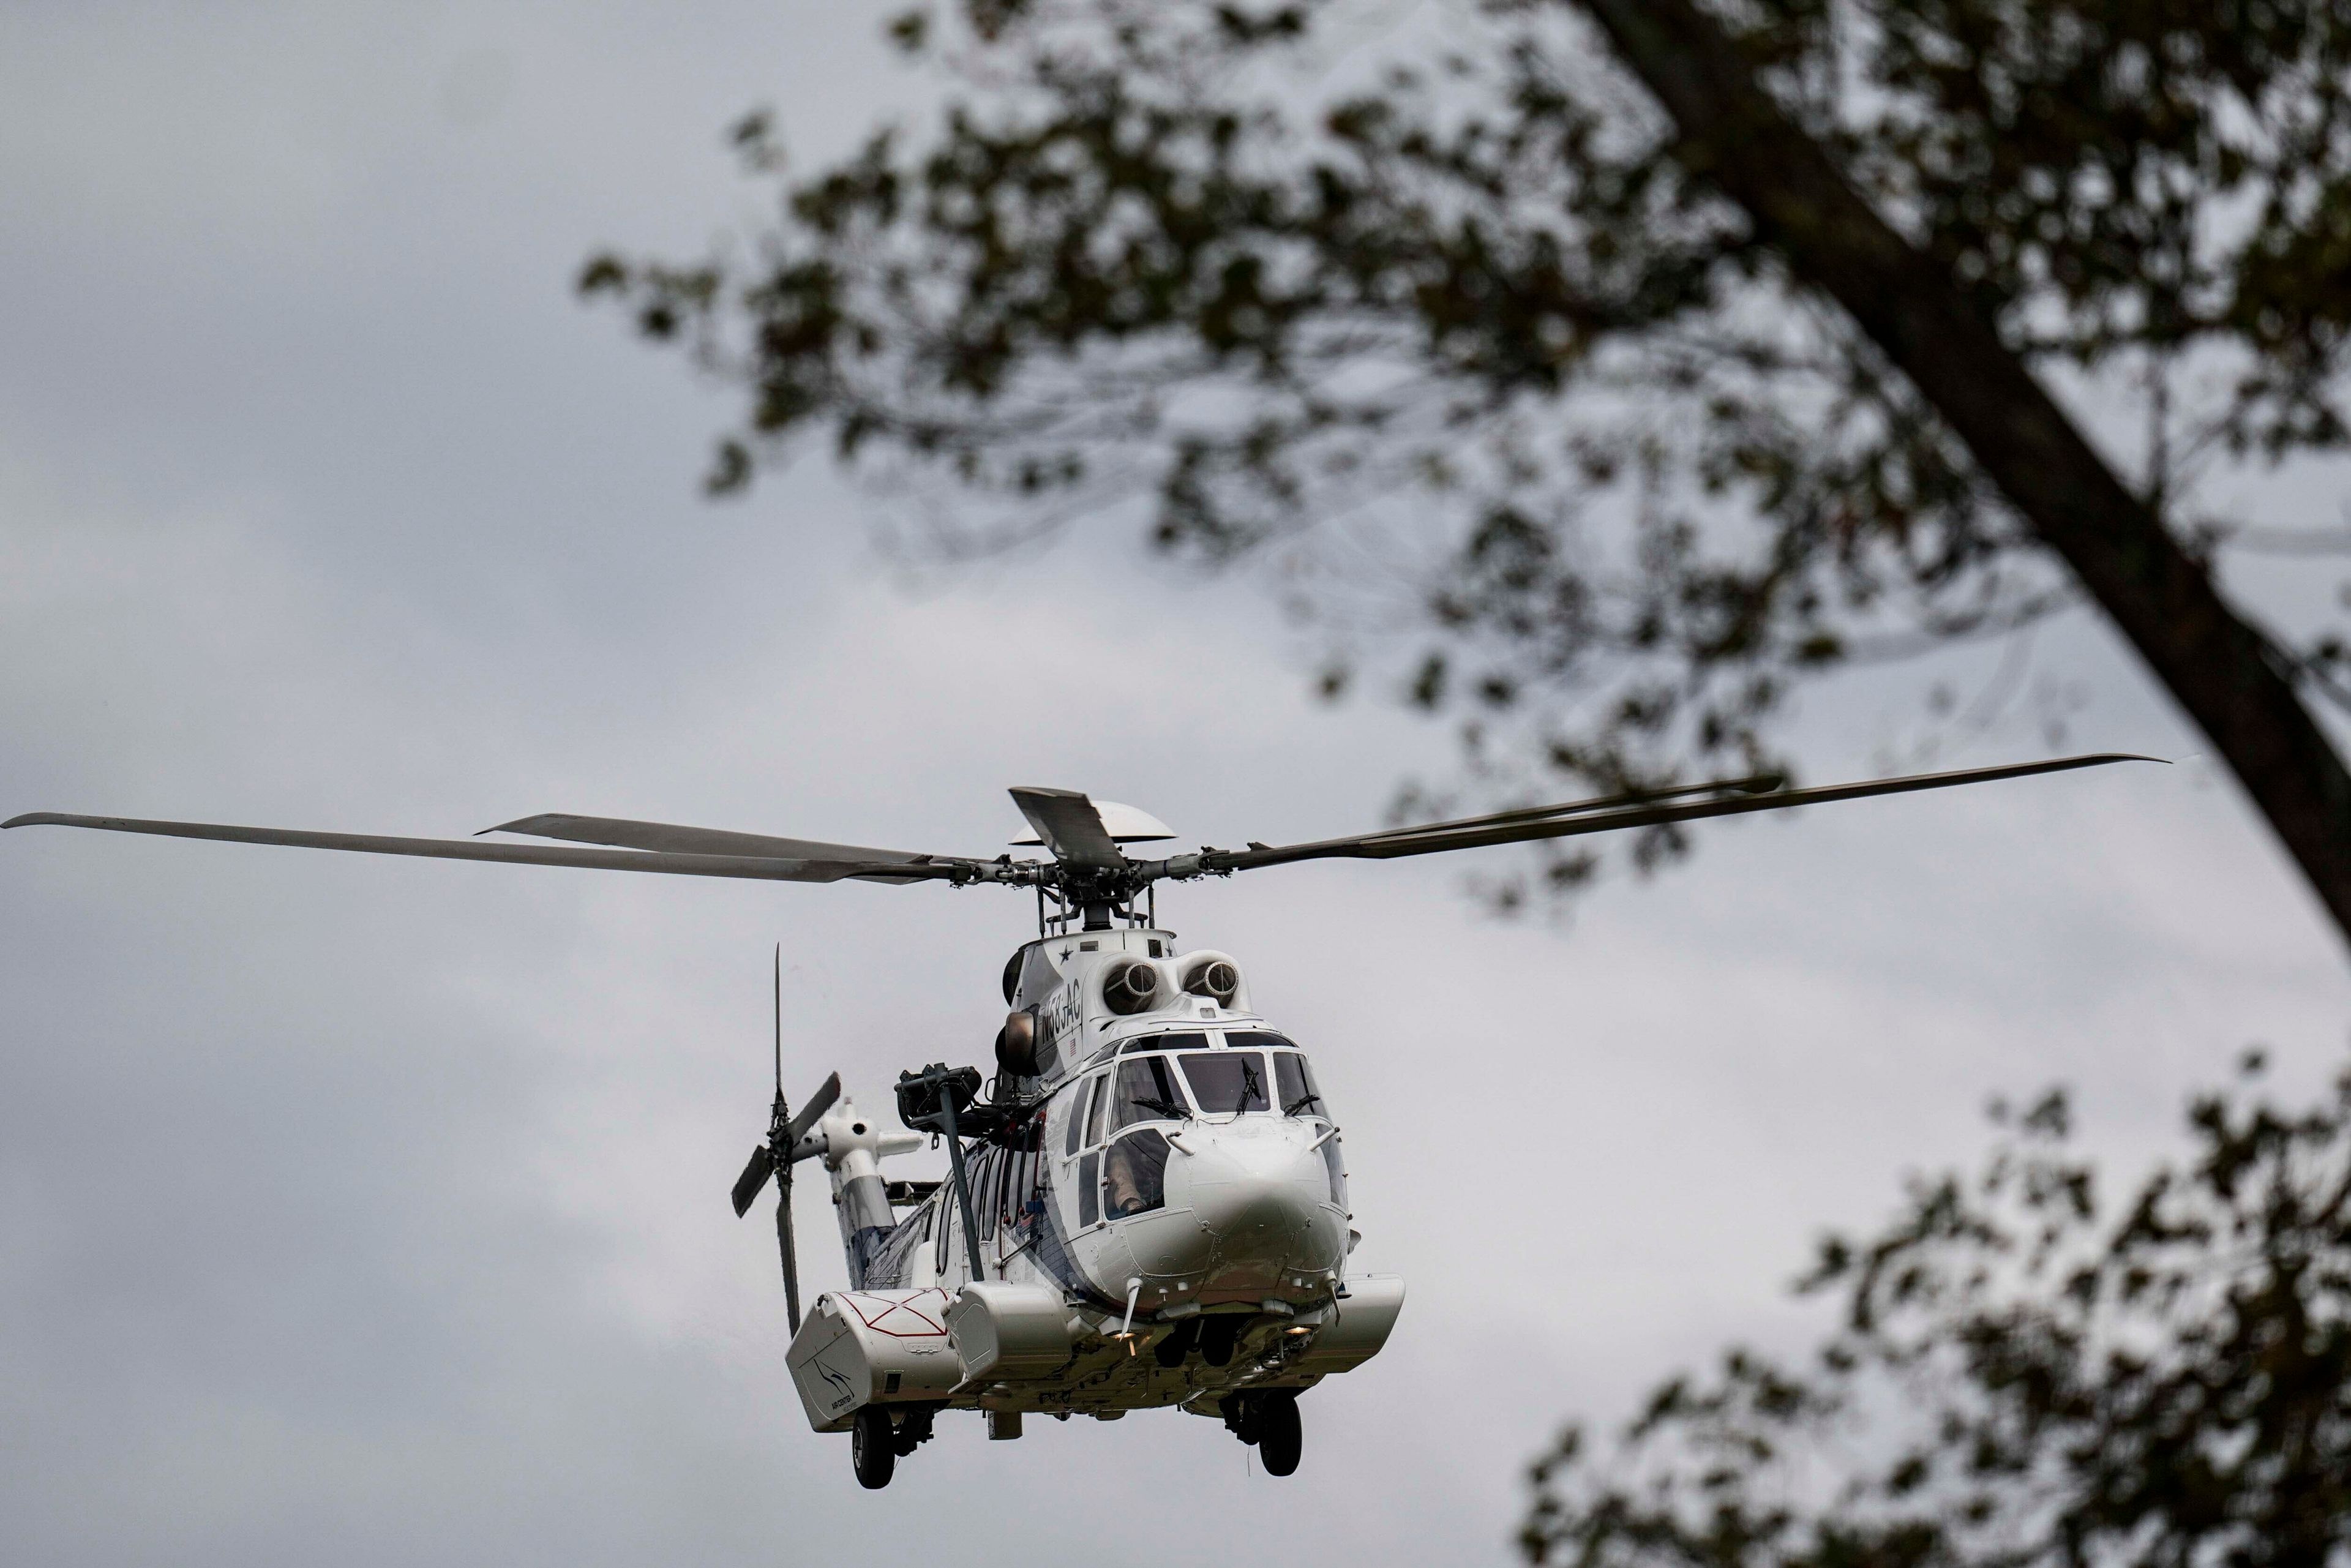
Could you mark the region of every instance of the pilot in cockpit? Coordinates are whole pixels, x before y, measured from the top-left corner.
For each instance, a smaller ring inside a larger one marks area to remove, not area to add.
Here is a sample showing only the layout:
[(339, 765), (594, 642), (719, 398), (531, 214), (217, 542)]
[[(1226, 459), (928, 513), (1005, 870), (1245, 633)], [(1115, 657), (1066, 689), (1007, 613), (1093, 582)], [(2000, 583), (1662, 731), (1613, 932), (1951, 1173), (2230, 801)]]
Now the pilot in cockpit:
[(1138, 1139), (1127, 1138), (1113, 1145), (1105, 1161), (1103, 1195), (1106, 1213), (1113, 1218), (1123, 1218), (1144, 1211), (1151, 1206), (1144, 1199), (1135, 1154)]

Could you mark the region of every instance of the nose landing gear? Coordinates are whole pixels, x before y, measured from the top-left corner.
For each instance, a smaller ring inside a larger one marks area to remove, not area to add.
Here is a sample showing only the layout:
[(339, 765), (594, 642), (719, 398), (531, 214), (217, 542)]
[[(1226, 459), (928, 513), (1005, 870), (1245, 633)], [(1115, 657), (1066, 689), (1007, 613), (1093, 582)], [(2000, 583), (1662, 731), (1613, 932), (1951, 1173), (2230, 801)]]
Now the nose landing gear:
[(1302, 1451), (1302, 1430), (1294, 1390), (1266, 1390), (1228, 1395), (1218, 1405), (1226, 1424), (1242, 1442), (1258, 1447), (1260, 1462), (1270, 1476), (1284, 1477), (1295, 1472)]

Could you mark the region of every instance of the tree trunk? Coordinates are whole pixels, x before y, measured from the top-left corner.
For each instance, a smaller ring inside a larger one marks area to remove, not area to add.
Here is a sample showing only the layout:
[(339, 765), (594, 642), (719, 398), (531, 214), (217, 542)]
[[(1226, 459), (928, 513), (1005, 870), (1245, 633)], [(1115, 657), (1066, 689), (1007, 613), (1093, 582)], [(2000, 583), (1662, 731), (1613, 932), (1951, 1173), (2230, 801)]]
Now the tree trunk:
[(2069, 566), (2231, 768), (2349, 941), (2351, 937), (2351, 775), (2298, 695), (2268, 641), (2227, 605), (2211, 579), (2107, 465), (1943, 268), (1896, 234), (1844, 179), (1825, 151), (1771, 98), (1728, 35), (1688, 0), (1573, 0), (1597, 20), (1622, 58), (1659, 99), (1679, 131), (1676, 160), (1742, 206), (1798, 280), (1834, 298), (1926, 397), (2031, 527)]

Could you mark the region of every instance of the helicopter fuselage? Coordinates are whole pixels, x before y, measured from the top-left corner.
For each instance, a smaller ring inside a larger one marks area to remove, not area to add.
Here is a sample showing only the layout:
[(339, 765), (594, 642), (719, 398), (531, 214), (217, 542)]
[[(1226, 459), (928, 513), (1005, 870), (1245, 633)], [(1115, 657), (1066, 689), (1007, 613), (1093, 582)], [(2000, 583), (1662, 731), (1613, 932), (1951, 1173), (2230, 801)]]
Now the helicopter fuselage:
[(841, 1430), (869, 1403), (987, 1408), (993, 1431), (1010, 1436), (1022, 1411), (1113, 1418), (1129, 1409), (1173, 1405), (1232, 1419), (1231, 1395), (1253, 1389), (1301, 1389), (1377, 1352), (1402, 1305), (1400, 1280), (1346, 1276), (1351, 1229), (1339, 1127), (1301, 1050), (1253, 1009), (1238, 965), (1221, 952), (1178, 954), (1171, 932), (1132, 926), (1050, 936), (1025, 946), (1008, 970), (1008, 998), (1030, 1047), (1000, 1056), (991, 1114), (964, 1159), (973, 1228), (953, 1184), (886, 1184), (876, 1162), (923, 1143), (921, 1134), (880, 1131), (844, 1097), (808, 1134), (800, 1154), (823, 1157), (831, 1174), (852, 1289), (822, 1297), (796, 1337), (789, 1359), (811, 1421), (820, 1430)]

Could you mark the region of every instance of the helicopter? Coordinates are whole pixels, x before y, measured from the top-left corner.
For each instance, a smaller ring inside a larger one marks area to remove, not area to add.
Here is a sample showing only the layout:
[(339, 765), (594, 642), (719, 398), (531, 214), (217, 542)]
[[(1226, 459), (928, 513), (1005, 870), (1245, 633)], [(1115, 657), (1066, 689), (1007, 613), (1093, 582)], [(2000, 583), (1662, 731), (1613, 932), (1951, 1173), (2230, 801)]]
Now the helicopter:
[[(1254, 1007), (1248, 970), (1230, 953), (1183, 946), (1157, 917), (1157, 886), (1321, 859), (1383, 860), (1615, 831), (2158, 758), (2104, 753), (1810, 788), (1771, 774), (1640, 790), (1300, 843), (1133, 858), (1125, 846), (1174, 841), (1175, 831), (1144, 811), (1071, 789), (1023, 787), (1008, 791), (1043, 857), (957, 857), (629, 820), (552, 813), (516, 819), (465, 840), (437, 840), (39, 812), (12, 818), (1, 829), (44, 825), (375, 853), (799, 883), (995, 884), (1033, 890), (1037, 931), (1005, 964), (992, 1073), (935, 1061), (899, 1074), (893, 1128), (860, 1111), (834, 1072), (794, 1112), (784, 1092), (781, 949), (775, 959), (774, 1089), (767, 1129), (730, 1192), (739, 1219), (772, 1182), (793, 1383), (814, 1431), (849, 1434), (855, 1479), (881, 1489), (947, 1410), (981, 1412), (989, 1439), (1019, 1438), (1025, 1416), (1116, 1420), (1137, 1409), (1172, 1408), (1221, 1421), (1275, 1477), (1294, 1473), (1303, 1450), (1299, 1396), (1377, 1355), (1402, 1312), (1404, 1281), (1347, 1268), (1361, 1235), (1349, 1205), (1341, 1127), (1303, 1049)], [(792, 1209), (793, 1167), (814, 1159), (827, 1170), (849, 1287), (820, 1294), (803, 1317)], [(943, 1180), (889, 1179), (882, 1162), (944, 1144), (949, 1169)], [(557, 842), (483, 841), (491, 832)]]

